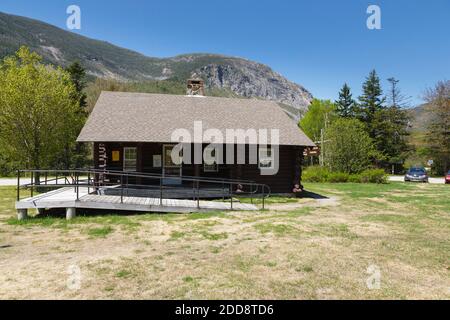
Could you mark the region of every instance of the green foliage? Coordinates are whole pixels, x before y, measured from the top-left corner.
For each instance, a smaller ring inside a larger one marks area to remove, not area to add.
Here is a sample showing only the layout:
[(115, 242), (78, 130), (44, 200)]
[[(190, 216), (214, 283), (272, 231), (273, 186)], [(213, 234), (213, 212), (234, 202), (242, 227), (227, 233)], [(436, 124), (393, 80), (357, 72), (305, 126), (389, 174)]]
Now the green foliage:
[(55, 159), (63, 153), (67, 145), (74, 145), (76, 137), (84, 121), (84, 117), (80, 116), (78, 103), (72, 98), (77, 94), (69, 74), (61, 68), (54, 68), (41, 63), (41, 57), (35, 53), (31, 53), (26, 47), (21, 47), (15, 56), (5, 58), (1, 64), (0, 69), (0, 146), (3, 156), (23, 167), (36, 169), (48, 167)]
[(120, 82), (116, 80), (110, 79), (97, 78), (94, 82), (89, 83), (86, 89), (87, 97), (87, 105), (89, 113), (93, 109), (102, 91), (127, 91), (127, 84), (123, 82)]
[(386, 183), (387, 181), (387, 177), (383, 169), (367, 169), (365, 170), (359, 174), (360, 180), (360, 182), (365, 183)]
[(374, 69), (370, 73), (363, 85), (363, 93), (359, 98), (359, 103), (356, 114), (356, 117), (363, 122), (370, 137), (373, 141), (377, 151), (375, 159), (378, 165), (382, 167), (387, 167), (393, 164), (402, 164), (408, 155), (409, 148), (407, 142), (409, 117), (407, 112), (402, 107), (406, 105), (406, 100), (397, 86), (398, 82), (394, 77), (387, 80), (392, 84), (388, 95), (390, 106), (385, 105), (386, 99), (383, 94), (379, 78)]
[(290, 225), (284, 224), (262, 223), (254, 225), (254, 228), (262, 234), (271, 233), (275, 235), (280, 237), (282, 236), (286, 236), (290, 234), (294, 234), (299, 232), (298, 229)]
[(121, 278), (127, 278), (131, 276), (132, 274), (132, 272), (128, 270), (120, 270), (120, 271), (116, 273), (116, 277)]
[(319, 166), (310, 166), (305, 169), (302, 173), (302, 181), (311, 182), (324, 182), (328, 181), (328, 178), (330, 174), (330, 172), (328, 168)]
[[(86, 82), (86, 72), (82, 65), (78, 61), (74, 61), (66, 70), (70, 75), (71, 80), (77, 92), (73, 98), (78, 105), (79, 110), (78, 111), (80, 118), (85, 118), (87, 115), (86, 105), (87, 107), (87, 96), (85, 92)], [(87, 143), (76, 143), (73, 147), (69, 143), (65, 147), (65, 152), (57, 161), (55, 167), (59, 167), (62, 162), (64, 169), (75, 168), (80, 168), (85, 167), (89, 152)]]
[[(186, 85), (185, 81), (176, 79), (158, 80), (135, 82), (123, 82), (112, 79), (97, 78), (94, 82), (89, 83), (86, 89), (87, 97), (87, 110), (92, 111), (102, 91), (140, 92), (143, 93), (156, 93), (182, 95), (186, 94)], [(237, 97), (239, 96), (227, 89), (213, 88), (215, 89), (206, 89), (205, 94), (209, 96), (228, 97)]]
[(402, 165), (407, 157), (411, 149), (408, 144), (410, 115), (406, 108), (408, 107), (408, 99), (401, 92), (398, 86), (399, 81), (392, 77), (388, 79), (391, 85), (387, 98), (388, 102), (388, 107), (380, 110), (376, 113), (373, 125), (376, 131), (375, 142), (375, 146), (383, 156), (384, 160), (381, 158), (381, 166), (387, 167), (393, 164)]
[(434, 161), (433, 169), (435, 173), (442, 175), (450, 169), (450, 80), (438, 82), (433, 89), (429, 89), (426, 94), (426, 99), (429, 105), (428, 108), (429, 112), (433, 114), (433, 120), (429, 125), (427, 129), (427, 139), (430, 149), (429, 155)]
[(375, 70), (372, 70), (363, 84), (363, 93), (359, 98), (358, 110), (357, 111), (356, 116), (365, 126), (369, 136), (375, 144), (375, 146), (379, 152), (376, 160), (380, 162), (385, 159), (383, 153), (383, 146), (381, 141), (384, 137), (384, 131), (382, 127), (386, 124), (383, 119), (384, 115), (383, 111), (385, 107), (384, 104), (385, 100), (382, 96), (383, 92), (380, 84), (380, 80)]
[(352, 97), (351, 91), (349, 86), (345, 83), (339, 93), (339, 97), (337, 101), (335, 101), (336, 109), (337, 114), (341, 117), (347, 118), (348, 117), (353, 117), (355, 116), (356, 108), (356, 103)]
[(194, 280), (194, 278), (190, 276), (186, 276), (185, 278), (184, 276), (182, 280), (185, 282), (190, 283), (188, 282), (193, 282)]
[(92, 237), (100, 237), (104, 238), (105, 237), (109, 234), (113, 232), (114, 230), (113, 228), (109, 226), (104, 226), (106, 227), (95, 228), (91, 228), (87, 230), (87, 234)]
[(12, 176), (16, 176), (16, 172), (15, 169), (19, 167), (18, 163), (14, 161), (9, 160), (6, 155), (1, 152), (0, 153), (0, 177)]
[(218, 233), (211, 233), (203, 230), (199, 232), (203, 237), (204, 238), (208, 240), (217, 241), (215, 240), (220, 240), (228, 238), (228, 234), (226, 232)]
[(372, 70), (363, 85), (363, 94), (359, 98), (359, 104), (358, 117), (361, 121), (367, 125), (369, 134), (371, 138), (375, 138), (375, 129), (373, 126), (373, 122), (376, 113), (380, 110), (384, 108), (385, 98), (382, 97), (383, 92), (380, 84), (380, 80), (375, 70)]
[(325, 128), (326, 124), (331, 122), (336, 116), (335, 112), (336, 106), (332, 102), (328, 100), (324, 100), (314, 99), (309, 107), (308, 111), (302, 119), (300, 120), (299, 125), (300, 127), (307, 136), (314, 141), (319, 141), (321, 137), (321, 130)]
[(359, 174), (351, 174), (350, 176), (349, 174), (348, 181), (346, 182), (353, 183), (361, 183), (362, 181), (361, 175)]
[(328, 176), (328, 182), (337, 183), (341, 183), (348, 182), (349, 178), (350, 175), (348, 173), (340, 172), (331, 172)]
[(374, 140), (376, 149), (384, 156), (378, 158), (379, 162), (384, 160), (387, 164), (399, 164), (403, 163), (410, 148), (409, 147), (407, 142), (409, 117), (406, 111), (397, 107), (393, 106), (378, 111), (375, 115), (373, 126), (375, 129), (375, 138)]
[(86, 74), (85, 70), (79, 62), (75, 60), (66, 70), (70, 75), (71, 80), (74, 85), (76, 90), (76, 94), (74, 98), (78, 102), (81, 109), (85, 108), (87, 104), (86, 99), (87, 98), (84, 90), (86, 86)]
[(171, 238), (171, 240), (176, 240), (182, 238), (186, 235), (184, 232), (176, 231), (172, 231), (170, 236)]
[(373, 146), (372, 140), (368, 135), (363, 124), (359, 121), (355, 119), (349, 119), (339, 118), (332, 123), (327, 129), (325, 133), (325, 143), (321, 151), (324, 157), (324, 162), (330, 170), (334, 171), (350, 173), (358, 173), (364, 170), (370, 166), (371, 160), (376, 153)]
[(358, 174), (350, 174), (343, 172), (334, 172), (325, 167), (316, 166), (312, 166), (305, 169), (302, 176), (303, 177), (302, 182), (319, 182), (323, 183), (327, 182), (334, 183), (343, 183), (347, 182), (356, 183), (387, 183), (387, 177), (383, 169), (367, 169), (362, 172)]

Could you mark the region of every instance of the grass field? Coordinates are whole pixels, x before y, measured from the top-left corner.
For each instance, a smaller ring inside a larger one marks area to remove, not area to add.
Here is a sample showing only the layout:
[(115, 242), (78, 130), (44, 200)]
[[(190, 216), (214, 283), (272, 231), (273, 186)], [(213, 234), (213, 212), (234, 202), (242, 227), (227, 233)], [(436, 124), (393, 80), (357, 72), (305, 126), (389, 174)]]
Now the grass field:
[(450, 186), (421, 184), (390, 183), (382, 185), (356, 184), (305, 184), (308, 190), (325, 197), (320, 199), (300, 199), (272, 198), (268, 203), (268, 210), (253, 212), (222, 212), (195, 214), (163, 214), (80, 216), (70, 222), (60, 218), (35, 218), (19, 223), (15, 218), (14, 202), (15, 190), (9, 187), (0, 188), (0, 299), (40, 298), (169, 299), (393, 299), (450, 299)]

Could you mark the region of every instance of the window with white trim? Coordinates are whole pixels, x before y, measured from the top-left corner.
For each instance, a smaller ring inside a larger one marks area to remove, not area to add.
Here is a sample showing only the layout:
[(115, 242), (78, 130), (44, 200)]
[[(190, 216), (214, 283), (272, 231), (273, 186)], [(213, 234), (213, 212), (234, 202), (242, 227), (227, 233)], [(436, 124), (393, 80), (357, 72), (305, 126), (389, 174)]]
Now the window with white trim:
[(203, 171), (206, 172), (218, 172), (218, 166), (216, 156), (216, 150), (215, 148), (211, 150), (211, 157), (215, 159), (213, 163), (209, 163), (209, 164), (204, 161), (203, 164), (204, 164)]
[(271, 147), (259, 147), (258, 160), (259, 158), (258, 164), (258, 168), (272, 168), (273, 166), (272, 150)]
[(137, 171), (137, 148), (135, 147), (125, 147), (123, 152), (124, 156), (123, 161), (123, 171)]
[(172, 153), (175, 146), (176, 145), (163, 145), (163, 164), (165, 168), (177, 168), (181, 167), (181, 163), (183, 159), (183, 153), (182, 148), (179, 152), (177, 156), (175, 152), (174, 156), (177, 158), (175, 159), (172, 158)]

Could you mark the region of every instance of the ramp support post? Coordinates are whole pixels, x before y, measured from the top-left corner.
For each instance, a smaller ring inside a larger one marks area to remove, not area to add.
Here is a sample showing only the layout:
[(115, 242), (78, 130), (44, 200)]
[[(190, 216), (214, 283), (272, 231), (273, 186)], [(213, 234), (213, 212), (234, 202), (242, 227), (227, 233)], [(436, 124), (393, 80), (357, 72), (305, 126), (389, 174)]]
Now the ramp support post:
[(71, 220), (71, 219), (75, 218), (76, 214), (76, 208), (72, 208), (74, 207), (70, 208), (66, 208), (66, 218), (67, 220)]
[(27, 209), (18, 209), (17, 212), (18, 220), (24, 220), (28, 218)]

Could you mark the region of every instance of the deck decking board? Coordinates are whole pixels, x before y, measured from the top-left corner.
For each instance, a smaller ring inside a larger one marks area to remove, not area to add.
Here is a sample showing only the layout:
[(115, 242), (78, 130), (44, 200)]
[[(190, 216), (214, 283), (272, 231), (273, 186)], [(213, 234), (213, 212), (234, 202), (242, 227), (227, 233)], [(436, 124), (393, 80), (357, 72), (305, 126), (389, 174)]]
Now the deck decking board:
[(162, 212), (195, 212), (215, 210), (257, 210), (256, 206), (233, 201), (232, 209), (230, 202), (224, 202), (205, 200), (200, 200), (198, 203), (197, 200), (177, 199), (170, 199), (164, 198), (161, 205), (159, 197), (145, 197), (123, 196), (122, 201), (120, 195), (89, 194), (87, 188), (80, 188), (78, 193), (79, 197), (77, 201), (77, 194), (74, 189), (75, 188), (68, 187), (55, 190), (28, 198), (22, 199), (16, 202), (16, 209), (43, 208), (67, 208), (72, 207), (90, 209), (109, 209), (133, 211)]

